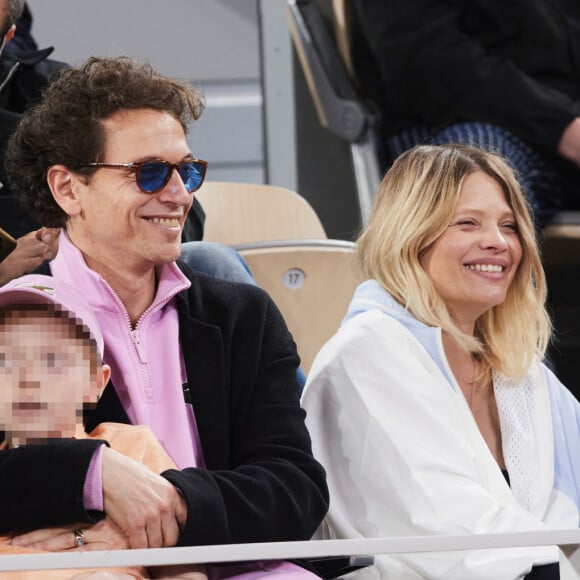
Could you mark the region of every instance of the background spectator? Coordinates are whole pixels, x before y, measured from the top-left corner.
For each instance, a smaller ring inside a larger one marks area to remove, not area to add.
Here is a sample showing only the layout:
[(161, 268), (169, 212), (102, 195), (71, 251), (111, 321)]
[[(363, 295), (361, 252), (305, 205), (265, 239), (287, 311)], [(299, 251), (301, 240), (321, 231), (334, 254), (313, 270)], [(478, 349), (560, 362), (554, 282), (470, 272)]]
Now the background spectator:
[(561, 0), (557, 2), (506, 0), (412, 0), (405, 2), (378, 0), (353, 0), (355, 31), (355, 66), (364, 90), (381, 107), (387, 150), (391, 160), (403, 151), (420, 142), (446, 143), (463, 142), (496, 149), (516, 168), (533, 207), (535, 223), (542, 228), (559, 208), (580, 208), (580, 24), (580, 5), (573, 0)]

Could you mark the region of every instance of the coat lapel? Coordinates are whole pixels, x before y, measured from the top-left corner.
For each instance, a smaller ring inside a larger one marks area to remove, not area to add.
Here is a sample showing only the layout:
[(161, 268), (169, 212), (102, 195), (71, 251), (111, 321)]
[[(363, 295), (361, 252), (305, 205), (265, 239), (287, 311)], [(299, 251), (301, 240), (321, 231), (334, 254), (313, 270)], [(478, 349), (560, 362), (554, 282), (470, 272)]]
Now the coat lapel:
[(206, 467), (211, 470), (228, 468), (230, 453), (230, 430), (228, 409), (229, 405), (229, 394), (226, 390), (225, 372), (226, 366), (222, 336), (218, 327), (200, 321), (192, 316), (183, 293), (177, 296), (180, 330), (180, 342), (184, 356), (189, 389)]

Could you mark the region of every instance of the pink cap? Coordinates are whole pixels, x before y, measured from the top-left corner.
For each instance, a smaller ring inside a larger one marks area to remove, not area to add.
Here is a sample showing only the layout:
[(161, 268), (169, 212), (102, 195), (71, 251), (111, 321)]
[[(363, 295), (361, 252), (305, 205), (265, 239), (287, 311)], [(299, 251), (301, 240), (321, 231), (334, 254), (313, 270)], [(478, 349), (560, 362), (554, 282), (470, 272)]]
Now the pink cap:
[(104, 340), (98, 323), (91, 308), (82, 295), (77, 289), (51, 276), (36, 274), (31, 274), (14, 279), (0, 288), (0, 309), (10, 306), (21, 304), (41, 304), (56, 305), (58, 310), (64, 310), (72, 313), (80, 324), (84, 324), (96, 342), (101, 359), (104, 351)]

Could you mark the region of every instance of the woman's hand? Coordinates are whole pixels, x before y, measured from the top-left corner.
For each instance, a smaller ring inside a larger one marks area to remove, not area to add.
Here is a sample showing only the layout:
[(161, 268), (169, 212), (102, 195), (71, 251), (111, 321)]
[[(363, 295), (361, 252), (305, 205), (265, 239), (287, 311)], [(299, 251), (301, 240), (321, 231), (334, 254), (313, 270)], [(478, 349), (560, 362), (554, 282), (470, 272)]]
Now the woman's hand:
[(0, 264), (0, 286), (17, 277), (24, 275), (32, 271), (40, 265), (43, 261), (53, 259), (58, 251), (58, 239), (61, 228), (48, 228), (42, 227), (23, 236), (17, 239), (17, 246)]
[[(117, 525), (110, 518), (106, 517), (94, 525), (88, 527), (84, 524), (73, 524), (55, 528), (46, 528), (33, 531), (13, 537), (11, 541), (12, 545), (23, 547), (30, 549), (56, 552), (61, 551), (88, 551), (126, 549), (130, 546), (127, 537)], [(82, 531), (83, 545), (77, 546), (76, 531)]]

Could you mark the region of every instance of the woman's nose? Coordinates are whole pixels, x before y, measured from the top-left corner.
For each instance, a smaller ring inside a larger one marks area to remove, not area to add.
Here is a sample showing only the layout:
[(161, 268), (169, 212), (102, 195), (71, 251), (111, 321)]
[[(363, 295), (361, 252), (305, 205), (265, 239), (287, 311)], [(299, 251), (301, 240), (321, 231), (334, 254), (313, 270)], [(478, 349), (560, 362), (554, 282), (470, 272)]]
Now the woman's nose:
[(490, 249), (494, 249), (497, 251), (504, 251), (507, 247), (507, 241), (505, 236), (501, 229), (497, 227), (490, 227), (483, 230), (481, 244), (483, 248)]

